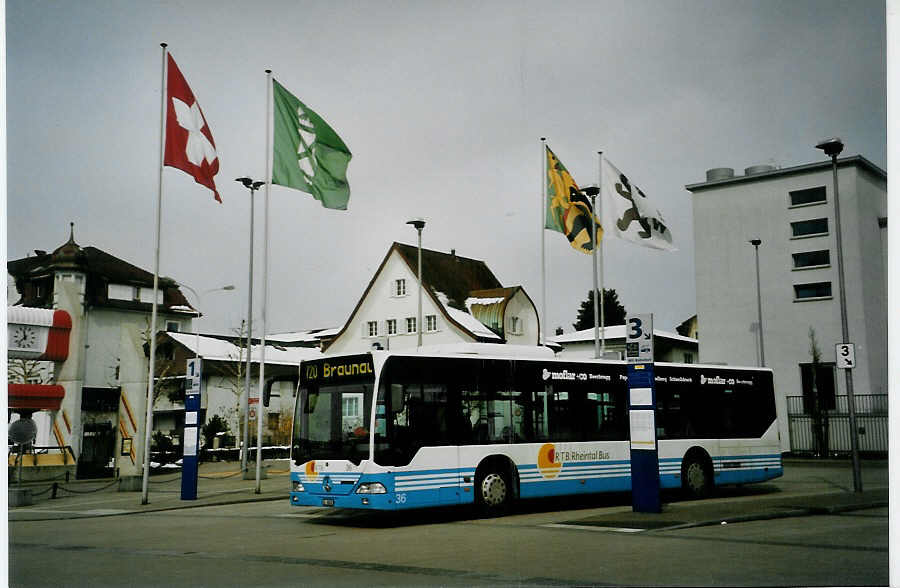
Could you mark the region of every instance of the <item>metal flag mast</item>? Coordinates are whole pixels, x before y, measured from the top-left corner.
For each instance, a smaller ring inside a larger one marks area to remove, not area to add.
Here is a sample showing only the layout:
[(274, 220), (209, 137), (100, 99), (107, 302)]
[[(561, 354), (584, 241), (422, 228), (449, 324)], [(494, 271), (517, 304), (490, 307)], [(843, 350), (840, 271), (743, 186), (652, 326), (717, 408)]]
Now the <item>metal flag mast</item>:
[(271, 141), (272, 95), (272, 70), (266, 69), (267, 78), (266, 127), (266, 136), (265, 141), (266, 147), (265, 170), (266, 170), (264, 204), (264, 242), (262, 290), (262, 325), (257, 416), (257, 438), (256, 477), (255, 494), (261, 494), (261, 448), (263, 412), (263, 403), (266, 343), (268, 292), (268, 265), (269, 237), (268, 233), (269, 219), (269, 199), (272, 175), (271, 164), (271, 157), (272, 145)]
[(150, 351), (147, 402), (145, 422), (143, 475), (141, 504), (145, 505), (149, 503), (148, 494), (150, 459), (150, 449), (153, 415), (154, 380), (156, 345), (156, 333), (160, 243), (163, 171), (165, 154), (165, 144), (167, 84), (167, 43), (161, 43), (162, 51), (161, 115), (159, 176), (158, 177), (158, 195), (156, 211), (156, 219), (153, 294), (150, 331)]
[[(604, 269), (603, 246), (605, 240), (602, 236), (599, 246), (600, 270), (600, 288), (599, 292), (600, 304), (600, 315), (601, 347), (600, 356), (605, 357), (605, 331), (604, 296)], [(602, 208), (603, 193), (602, 170), (603, 152), (598, 150), (598, 187), (600, 199), (600, 207)], [(600, 210), (596, 209), (594, 211), (596, 219), (600, 220), (602, 225), (602, 215)], [(597, 247), (596, 241), (594, 246)]]
[(546, 332), (546, 310), (547, 304), (546, 271), (545, 236), (545, 230), (547, 210), (547, 162), (546, 137), (541, 137), (542, 172), (541, 181), (542, 190), (541, 201), (540, 227), (541, 241), (541, 274), (542, 302), (540, 326), (540, 344), (547, 345)]

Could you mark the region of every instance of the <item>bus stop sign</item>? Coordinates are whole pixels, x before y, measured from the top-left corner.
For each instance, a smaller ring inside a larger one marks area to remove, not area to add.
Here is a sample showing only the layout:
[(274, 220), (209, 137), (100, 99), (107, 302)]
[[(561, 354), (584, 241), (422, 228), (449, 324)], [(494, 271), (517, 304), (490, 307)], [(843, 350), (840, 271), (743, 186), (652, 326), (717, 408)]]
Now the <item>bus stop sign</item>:
[(851, 369), (856, 366), (855, 357), (855, 345), (852, 343), (843, 343), (835, 345), (836, 365), (837, 367), (843, 369)]

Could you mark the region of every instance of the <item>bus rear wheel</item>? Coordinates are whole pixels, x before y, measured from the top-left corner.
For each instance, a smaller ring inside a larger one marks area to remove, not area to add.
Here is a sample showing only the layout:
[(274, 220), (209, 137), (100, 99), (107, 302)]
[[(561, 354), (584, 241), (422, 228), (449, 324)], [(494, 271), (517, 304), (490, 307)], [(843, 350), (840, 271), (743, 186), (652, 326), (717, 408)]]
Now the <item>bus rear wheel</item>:
[(704, 455), (698, 452), (695, 452), (685, 456), (682, 466), (682, 485), (683, 489), (690, 498), (699, 499), (708, 497), (712, 493), (713, 479), (711, 465)]
[(508, 506), (511, 500), (511, 493), (512, 489), (507, 475), (502, 472), (494, 470), (495, 471), (488, 471), (484, 476), (480, 478), (476, 485), (477, 491), (478, 504), (483, 512), (488, 515), (496, 515), (502, 513)]

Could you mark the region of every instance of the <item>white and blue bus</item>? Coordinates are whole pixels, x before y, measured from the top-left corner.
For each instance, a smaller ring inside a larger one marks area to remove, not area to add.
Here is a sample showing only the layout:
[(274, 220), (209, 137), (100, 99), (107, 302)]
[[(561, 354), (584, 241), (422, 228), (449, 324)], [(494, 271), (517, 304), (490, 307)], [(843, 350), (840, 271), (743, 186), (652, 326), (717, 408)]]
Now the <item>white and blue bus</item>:
[[(404, 353), (384, 351), (329, 357), (302, 362), (293, 426), (290, 504), (360, 509), (402, 509), (474, 503), (487, 512), (503, 510), (514, 499), (631, 490), (626, 364), (620, 361), (555, 359), (548, 349), (546, 357), (505, 357), (501, 354)], [(660, 482), (662, 488), (682, 488), (695, 497), (707, 496), (716, 485), (759, 482), (783, 475), (771, 369), (656, 363), (657, 427)]]

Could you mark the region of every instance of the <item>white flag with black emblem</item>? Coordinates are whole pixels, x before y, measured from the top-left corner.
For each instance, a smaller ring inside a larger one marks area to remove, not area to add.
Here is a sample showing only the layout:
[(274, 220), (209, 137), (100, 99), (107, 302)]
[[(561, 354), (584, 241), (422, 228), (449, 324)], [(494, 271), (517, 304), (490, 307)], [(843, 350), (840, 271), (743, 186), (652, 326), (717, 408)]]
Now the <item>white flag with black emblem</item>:
[(602, 171), (603, 185), (601, 191), (601, 222), (606, 234), (652, 248), (669, 251), (677, 250), (672, 243), (672, 235), (660, 211), (649, 203), (645, 194), (604, 157)]

